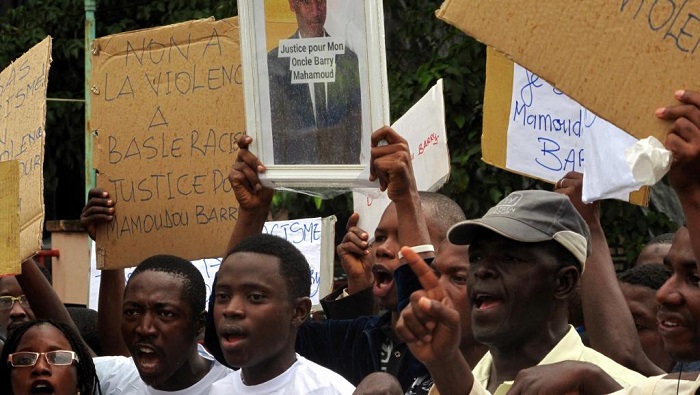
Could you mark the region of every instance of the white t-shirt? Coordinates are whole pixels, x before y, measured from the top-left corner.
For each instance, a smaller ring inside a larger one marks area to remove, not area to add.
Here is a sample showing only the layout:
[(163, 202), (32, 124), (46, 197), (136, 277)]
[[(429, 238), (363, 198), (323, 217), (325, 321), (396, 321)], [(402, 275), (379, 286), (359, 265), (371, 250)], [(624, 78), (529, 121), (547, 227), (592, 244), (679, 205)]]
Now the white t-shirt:
[(228, 395), (232, 394), (259, 395), (292, 394), (308, 394), (317, 395), (326, 394), (351, 395), (354, 391), (355, 387), (340, 375), (328, 369), (306, 359), (297, 354), (295, 363), (282, 374), (262, 384), (250, 386), (243, 384), (240, 374), (241, 370), (235, 371), (212, 385), (210, 395)]
[(212, 366), (209, 372), (199, 381), (190, 387), (177, 391), (164, 391), (158, 390), (146, 385), (140, 377), (132, 358), (128, 358), (121, 356), (109, 356), (105, 357), (97, 357), (93, 359), (100, 383), (101, 390), (103, 395), (138, 395), (142, 394), (157, 395), (209, 395), (213, 383), (226, 377), (232, 370), (222, 365), (211, 358), (207, 358), (212, 360)]

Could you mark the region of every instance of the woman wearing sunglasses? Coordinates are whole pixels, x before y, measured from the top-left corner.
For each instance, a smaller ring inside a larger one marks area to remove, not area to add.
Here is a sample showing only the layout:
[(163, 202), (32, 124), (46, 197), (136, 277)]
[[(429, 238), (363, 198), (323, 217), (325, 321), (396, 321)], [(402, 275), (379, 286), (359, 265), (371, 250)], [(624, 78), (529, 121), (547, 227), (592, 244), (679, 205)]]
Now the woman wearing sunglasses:
[(92, 395), (99, 391), (99, 385), (92, 359), (82, 341), (72, 329), (60, 323), (44, 320), (39, 320), (24, 323), (10, 332), (0, 358), (0, 394), (24, 395), (37, 394), (73, 395), (75, 394)]

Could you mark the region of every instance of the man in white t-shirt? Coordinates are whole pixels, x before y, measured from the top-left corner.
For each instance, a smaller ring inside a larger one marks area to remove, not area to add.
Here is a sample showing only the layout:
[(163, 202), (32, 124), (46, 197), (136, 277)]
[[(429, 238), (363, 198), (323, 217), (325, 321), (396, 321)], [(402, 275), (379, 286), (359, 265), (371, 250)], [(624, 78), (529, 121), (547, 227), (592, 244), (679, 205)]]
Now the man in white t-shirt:
[(213, 383), (229, 374), (231, 370), (217, 362), (203, 350), (199, 351), (197, 340), (203, 332), (205, 317), (205, 284), (200, 272), (189, 261), (170, 255), (157, 255), (147, 259), (138, 266), (131, 276), (124, 292), (121, 326), (122, 336), (131, 356), (127, 358), (122, 356), (99, 357), (94, 359), (103, 395), (116, 394), (124, 395), (133, 394), (203, 395), (209, 394)]
[(311, 307), (310, 292), (310, 268), (302, 253), (285, 239), (265, 234), (259, 234), (246, 239), (234, 247), (220, 267), (213, 295), (215, 299), (213, 313), (216, 329), (223, 354), (228, 365), (241, 368), (212, 386), (211, 394), (348, 394), (352, 394), (355, 387), (338, 374), (294, 353), (298, 327), (308, 318)]

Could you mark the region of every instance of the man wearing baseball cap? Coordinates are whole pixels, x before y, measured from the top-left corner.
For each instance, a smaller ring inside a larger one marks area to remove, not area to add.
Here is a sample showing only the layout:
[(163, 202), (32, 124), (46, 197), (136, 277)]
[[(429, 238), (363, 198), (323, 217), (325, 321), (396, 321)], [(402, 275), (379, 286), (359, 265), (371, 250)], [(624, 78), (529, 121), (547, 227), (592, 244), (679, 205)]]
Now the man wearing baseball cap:
[(476, 340), (487, 345), (490, 350), (472, 371), (456, 350), (459, 339), (459, 314), (467, 314), (453, 309), (429, 268), (409, 249), (403, 249), (402, 253), (417, 274), (424, 288), (412, 295), (410, 304), (402, 313), (398, 326), (399, 334), (409, 343), (412, 353), (428, 367), (437, 387), (430, 393), (463, 393), (470, 388), (472, 394), (505, 393), (521, 370), (537, 365), (570, 360), (590, 362), (598, 366), (623, 387), (644, 379), (642, 375), (626, 368), (592, 349), (584, 346), (575, 330), (568, 323), (568, 305), (590, 251), (589, 228), (566, 196), (548, 191), (518, 191), (512, 193), (487, 212), (482, 218), (458, 223), (449, 230), (448, 237), (453, 244), (470, 245), (468, 258), (471, 264), (468, 282), (473, 333)]

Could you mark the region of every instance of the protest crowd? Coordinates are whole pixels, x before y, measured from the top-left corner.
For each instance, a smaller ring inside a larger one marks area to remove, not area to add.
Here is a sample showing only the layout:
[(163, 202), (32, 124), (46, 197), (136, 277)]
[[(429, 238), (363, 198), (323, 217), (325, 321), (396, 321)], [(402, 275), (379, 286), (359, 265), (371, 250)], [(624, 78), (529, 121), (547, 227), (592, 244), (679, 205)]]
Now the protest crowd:
[[(67, 309), (52, 286), (50, 274), (32, 258), (22, 261), (20, 274), (0, 277), (0, 394), (206, 395), (241, 394), (534, 394), (700, 394), (700, 130), (700, 92), (678, 89), (674, 105), (658, 109), (653, 115), (669, 125), (664, 144), (674, 158), (667, 176), (685, 214), (685, 225), (675, 232), (650, 240), (630, 270), (617, 274), (600, 219), (600, 201), (583, 203), (583, 173), (567, 172), (552, 190), (513, 190), (480, 218), (466, 218), (458, 202), (440, 193), (419, 191), (408, 141), (389, 125), (371, 133), (369, 152), (369, 181), (376, 181), (391, 201), (374, 229), (360, 229), (358, 212), (350, 216), (341, 242), (334, 248), (347, 280), (320, 299), (324, 318), (312, 318), (311, 274), (307, 258), (288, 240), (263, 233), (275, 192), (260, 181), (267, 168), (252, 150), (253, 136), (239, 135), (228, 181), (239, 208), (209, 298), (202, 275), (189, 260), (165, 252), (132, 264), (137, 267), (127, 279), (123, 269), (101, 270), (99, 308), (94, 316), (85, 309)], [(114, 221), (120, 208), (115, 191), (98, 187), (90, 189), (79, 222), (92, 240)], [(321, 22), (320, 38), (327, 35)]]

